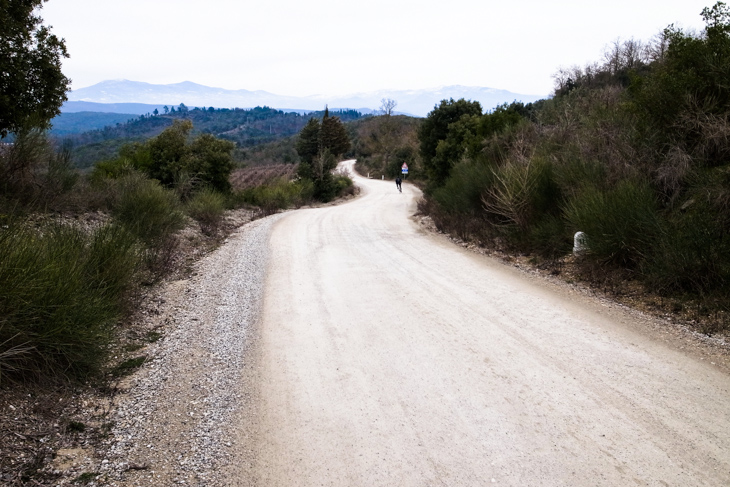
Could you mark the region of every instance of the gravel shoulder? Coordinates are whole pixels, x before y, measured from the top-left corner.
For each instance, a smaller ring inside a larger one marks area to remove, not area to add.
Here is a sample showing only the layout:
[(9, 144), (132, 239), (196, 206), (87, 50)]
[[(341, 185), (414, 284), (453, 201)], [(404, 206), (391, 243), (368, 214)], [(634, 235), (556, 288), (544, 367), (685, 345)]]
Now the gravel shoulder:
[(231, 460), (237, 439), (232, 437), (231, 425), (237, 412), (250, 401), (250, 393), (241, 384), (247, 367), (254, 336), (255, 323), (259, 315), (267, 257), (266, 241), (271, 226), (281, 215), (276, 215), (247, 224), (230, 236), (224, 244), (197, 264), (190, 280), (170, 282), (161, 293), (162, 312), (154, 319), (171, 331), (146, 351), (150, 359), (143, 368), (120, 385), (122, 391), (110, 420), (114, 424), (106, 457), (101, 463), (99, 482), (104, 485), (120, 486), (181, 485), (227, 485), (218, 475)]

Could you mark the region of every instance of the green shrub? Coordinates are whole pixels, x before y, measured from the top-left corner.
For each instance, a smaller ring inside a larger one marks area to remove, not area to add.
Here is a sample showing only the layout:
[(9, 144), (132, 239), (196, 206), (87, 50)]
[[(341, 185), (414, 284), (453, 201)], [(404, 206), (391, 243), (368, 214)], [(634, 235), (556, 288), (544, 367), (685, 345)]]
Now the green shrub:
[(0, 292), (3, 296), (0, 305), (0, 372), (19, 377), (30, 377), (43, 373), (59, 376), (82, 377), (96, 371), (104, 358), (111, 335), (111, 328), (120, 315), (133, 284), (134, 275), (139, 267), (141, 255), (135, 237), (122, 227), (113, 225), (102, 227), (90, 233), (74, 227), (56, 224), (33, 229), (13, 223), (6, 229), (0, 230)]
[(601, 260), (627, 266), (634, 267), (642, 261), (659, 231), (660, 223), (655, 195), (647, 183), (631, 180), (624, 180), (613, 189), (605, 192), (588, 187), (569, 201), (564, 210), (566, 218), (570, 223), (574, 230), (585, 232), (588, 244), (588, 254)]
[(159, 247), (173, 234), (185, 226), (185, 216), (181, 209), (181, 205), (175, 193), (162, 187), (158, 182), (146, 178), (138, 173), (134, 173), (119, 180), (115, 200), (111, 202), (113, 216), (149, 247)]
[(566, 227), (566, 222), (559, 216), (548, 214), (544, 214), (541, 219), (533, 223), (527, 233), (525, 243), (529, 250), (535, 252), (543, 257), (556, 258), (571, 252), (573, 241), (571, 233)]
[(483, 164), (467, 162), (455, 165), (452, 170), (451, 175), (443, 187), (435, 189), (432, 194), (434, 200), (446, 211), (452, 213), (462, 213), (473, 215), (483, 212), (482, 196), (492, 185), (494, 181), (494, 174), (490, 166)]
[(297, 181), (291, 181), (285, 178), (280, 178), (269, 183), (237, 191), (232, 195), (232, 199), (235, 205), (240, 204), (246, 204), (259, 207), (264, 215), (272, 214), (281, 209), (285, 209), (302, 205), (312, 200), (314, 192), (314, 184), (311, 180), (305, 179), (301, 179)]
[(730, 231), (710, 208), (705, 204), (695, 204), (694, 206), (673, 216), (663, 228), (643, 268), (647, 283), (657, 290), (667, 292), (688, 292), (703, 295), (715, 292), (728, 294), (730, 283)]
[(226, 199), (223, 195), (210, 189), (205, 189), (194, 194), (194, 195), (186, 205), (186, 210), (189, 215), (199, 223), (202, 231), (206, 234), (210, 235), (215, 233), (221, 222), (224, 214)]

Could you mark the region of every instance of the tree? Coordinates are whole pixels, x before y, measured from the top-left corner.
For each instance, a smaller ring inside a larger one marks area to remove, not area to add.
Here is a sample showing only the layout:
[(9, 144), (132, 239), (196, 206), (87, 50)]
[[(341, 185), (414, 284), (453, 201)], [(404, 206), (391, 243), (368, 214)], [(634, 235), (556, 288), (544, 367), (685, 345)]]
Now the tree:
[(33, 128), (50, 128), (50, 120), (60, 113), (60, 107), (67, 99), (66, 94), (70, 87), (70, 80), (64, 76), (61, 70), (61, 60), (69, 56), (64, 41), (51, 33), (50, 29), (42, 24), (43, 20), (36, 12), (46, 0), (3, 0), (0, 4), (0, 137), (4, 137), (10, 132)]
[(228, 192), (231, 188), (229, 177), (234, 165), (232, 155), (235, 146), (233, 142), (217, 138), (210, 134), (202, 134), (190, 144), (187, 156), (184, 158), (183, 169), (198, 178), (203, 183), (220, 192)]
[(418, 131), (422, 161), (430, 179), (436, 185), (442, 185), (447, 179), (451, 169), (456, 160), (449, 158), (437, 157), (437, 150), (439, 143), (448, 137), (450, 125), (459, 121), (462, 117), (479, 116), (483, 113), (479, 102), (462, 99), (456, 101), (452, 100), (442, 100), (439, 106), (435, 106), (434, 110), (430, 112)]
[(320, 122), (316, 118), (311, 118), (300, 132), (295, 147), (298, 154), (303, 163), (311, 165), (313, 160), (317, 155), (319, 151)]
[(155, 116), (158, 116), (159, 114), (159, 112), (157, 108), (155, 108), (153, 112), (154, 117)]
[(397, 105), (397, 103), (395, 100), (388, 98), (382, 98), (381, 101), (381, 105), (379, 111), (384, 115), (389, 117)]
[(168, 106), (166, 104), (163, 108), (164, 113), (167, 114), (170, 110)]
[(134, 167), (148, 174), (151, 178), (159, 180), (165, 186), (172, 187), (182, 178), (186, 176), (198, 184), (206, 185), (218, 191), (227, 192), (230, 188), (229, 177), (233, 167), (232, 152), (235, 147), (234, 142), (218, 139), (210, 134), (200, 135), (188, 144), (188, 140), (194, 124), (189, 120), (175, 120), (172, 126), (167, 128), (156, 137), (142, 144), (129, 145), (120, 151), (120, 158), (129, 160)]
[(319, 136), (319, 152), (327, 150), (336, 157), (341, 156), (350, 149), (350, 140), (344, 125), (338, 117), (330, 117), (327, 107), (322, 120)]

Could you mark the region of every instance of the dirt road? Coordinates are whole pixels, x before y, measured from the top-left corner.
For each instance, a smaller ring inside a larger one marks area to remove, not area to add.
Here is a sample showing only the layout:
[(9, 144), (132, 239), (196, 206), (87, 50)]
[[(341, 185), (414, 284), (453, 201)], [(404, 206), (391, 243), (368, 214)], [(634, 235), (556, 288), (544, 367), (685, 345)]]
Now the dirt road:
[(253, 463), (242, 462), (230, 485), (293, 486), (373, 486), (488, 485), (531, 486), (625, 485), (730, 486), (730, 378), (714, 364), (676, 349), (646, 333), (640, 316), (540, 281), (489, 259), (460, 249), (442, 238), (426, 234), (411, 219), (419, 192), (406, 183), (400, 195), (392, 182), (356, 178), (364, 195), (344, 205), (292, 212), (275, 223), (270, 239), (270, 255), (254, 379), (260, 385), (258, 406), (248, 412), (238, 443), (252, 445)]

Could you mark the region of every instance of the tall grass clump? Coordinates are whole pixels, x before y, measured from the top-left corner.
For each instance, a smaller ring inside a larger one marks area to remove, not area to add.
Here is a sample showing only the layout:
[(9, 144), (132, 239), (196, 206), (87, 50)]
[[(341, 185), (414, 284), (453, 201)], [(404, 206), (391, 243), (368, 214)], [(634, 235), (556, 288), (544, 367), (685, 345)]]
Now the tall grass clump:
[(705, 204), (700, 202), (687, 209), (672, 216), (664, 225), (643, 267), (647, 283), (660, 292), (692, 293), (703, 296), (717, 292), (728, 294), (730, 283), (730, 228)]
[(644, 260), (660, 230), (661, 225), (656, 196), (647, 183), (635, 180), (623, 180), (614, 189), (603, 191), (593, 188), (586, 188), (567, 203), (564, 210), (566, 219), (574, 230), (585, 232), (587, 241), (589, 254), (600, 260), (634, 268)]
[(216, 233), (222, 221), (225, 209), (226, 201), (225, 196), (211, 189), (203, 189), (193, 195), (191, 199), (187, 202), (185, 207), (187, 214), (199, 223), (202, 232), (208, 235), (212, 235)]
[(163, 188), (157, 181), (149, 179), (138, 173), (133, 173), (114, 182), (116, 189), (111, 204), (111, 210), (114, 217), (118, 221), (148, 246), (153, 248), (161, 246), (165, 241), (185, 225), (185, 218), (180, 201), (174, 191)]
[(281, 178), (256, 186), (250, 187), (234, 192), (232, 198), (236, 204), (246, 204), (259, 207), (263, 215), (273, 214), (279, 210), (298, 206), (312, 201), (314, 190), (314, 184), (308, 180), (291, 181), (285, 178)]
[(134, 285), (134, 276), (139, 268), (141, 253), (135, 236), (119, 225), (108, 225), (89, 232), (69, 225), (53, 224), (35, 228), (13, 223), (0, 231), (0, 292), (4, 298), (0, 302), (0, 380), (6, 378), (21, 379), (47, 376), (81, 378), (96, 372), (104, 359), (114, 324), (123, 311)]

